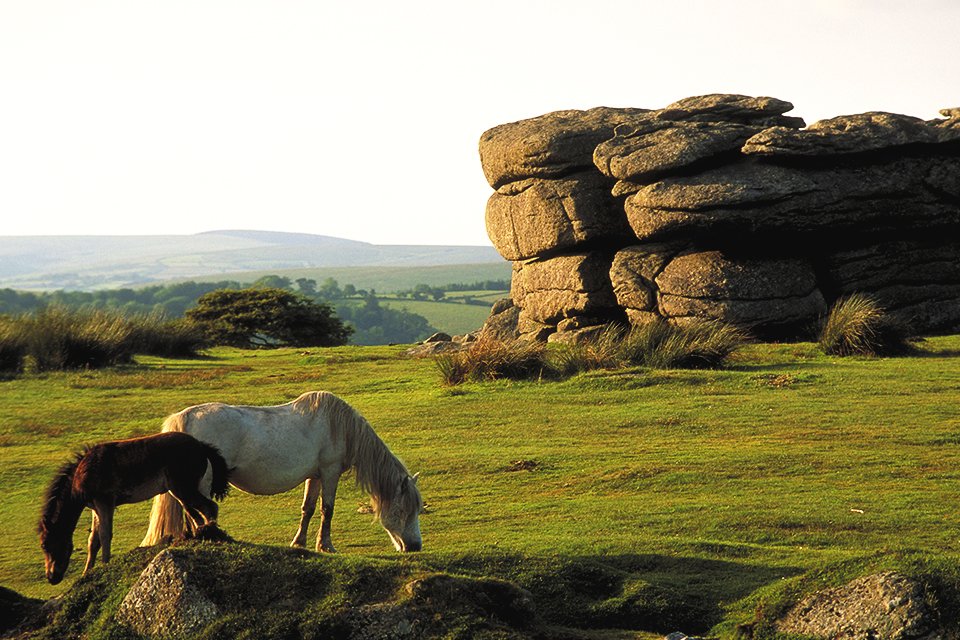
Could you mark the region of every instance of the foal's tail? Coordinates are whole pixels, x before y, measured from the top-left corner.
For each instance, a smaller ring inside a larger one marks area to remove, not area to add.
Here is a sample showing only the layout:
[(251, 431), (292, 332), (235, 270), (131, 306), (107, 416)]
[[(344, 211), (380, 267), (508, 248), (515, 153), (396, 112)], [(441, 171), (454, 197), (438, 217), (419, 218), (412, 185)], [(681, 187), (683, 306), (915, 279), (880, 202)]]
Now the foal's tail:
[(230, 473), (226, 461), (215, 446), (201, 442), (205, 450), (208, 461), (212, 468), (211, 497), (219, 501), (225, 498), (228, 492), (229, 486), (228, 482)]
[[(184, 511), (180, 502), (169, 493), (169, 491), (154, 497), (147, 531), (139, 546), (153, 546), (169, 536), (176, 538), (184, 534), (186, 527), (186, 521)], [(215, 447), (205, 443), (201, 443), (212, 470), (211, 496), (219, 501), (227, 495), (229, 476), (229, 471), (226, 461)], [(185, 432), (183, 411), (168, 417), (164, 423), (162, 432)]]

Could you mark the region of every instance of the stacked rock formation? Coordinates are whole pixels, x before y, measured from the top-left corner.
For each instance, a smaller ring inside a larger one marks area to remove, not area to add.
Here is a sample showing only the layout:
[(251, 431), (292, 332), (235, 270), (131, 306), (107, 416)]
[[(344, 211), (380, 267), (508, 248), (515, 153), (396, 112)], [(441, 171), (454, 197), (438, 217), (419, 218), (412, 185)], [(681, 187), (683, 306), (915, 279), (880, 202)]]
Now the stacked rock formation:
[(571, 340), (611, 321), (639, 324), (659, 316), (679, 323), (690, 318), (716, 319), (742, 326), (763, 337), (802, 338), (833, 301), (854, 291), (870, 294), (919, 333), (960, 329), (960, 109), (943, 110), (944, 119), (926, 121), (903, 115), (874, 112), (823, 120), (806, 127), (802, 119), (784, 115), (793, 105), (773, 98), (717, 94), (684, 99), (659, 110), (597, 108), (586, 111), (561, 111), (491, 129), (480, 138), (480, 157), (487, 180), (496, 191), (487, 201), (487, 231), (498, 252), (515, 263), (511, 295), (515, 310), (500, 304), (498, 312), (515, 314), (517, 335), (530, 339)]

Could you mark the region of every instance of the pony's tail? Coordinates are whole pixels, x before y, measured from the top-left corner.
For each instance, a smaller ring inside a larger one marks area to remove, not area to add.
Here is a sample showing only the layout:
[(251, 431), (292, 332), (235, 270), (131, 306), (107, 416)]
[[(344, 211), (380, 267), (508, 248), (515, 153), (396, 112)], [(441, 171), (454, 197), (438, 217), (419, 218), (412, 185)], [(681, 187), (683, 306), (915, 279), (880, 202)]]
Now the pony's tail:
[[(185, 528), (185, 515), (181, 504), (170, 493), (166, 492), (154, 497), (147, 531), (139, 546), (154, 546), (169, 536), (176, 538), (184, 534)], [(162, 432), (185, 432), (182, 413), (178, 413), (168, 417), (163, 424)]]
[(217, 448), (206, 443), (202, 443), (208, 460), (212, 468), (211, 497), (219, 501), (224, 499), (228, 492), (230, 471), (225, 460)]

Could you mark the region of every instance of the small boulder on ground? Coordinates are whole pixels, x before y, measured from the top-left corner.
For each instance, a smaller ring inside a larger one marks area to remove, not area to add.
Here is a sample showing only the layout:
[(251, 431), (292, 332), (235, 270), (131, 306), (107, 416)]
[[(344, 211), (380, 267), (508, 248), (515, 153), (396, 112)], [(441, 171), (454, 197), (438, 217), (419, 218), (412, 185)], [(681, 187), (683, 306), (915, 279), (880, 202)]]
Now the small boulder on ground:
[(824, 590), (813, 594), (794, 606), (777, 624), (777, 630), (782, 633), (820, 638), (843, 638), (847, 640), (906, 640), (929, 637), (935, 630), (937, 616), (929, 602), (922, 584), (914, 579), (896, 572), (885, 572), (860, 578), (840, 587)]
[(188, 636), (199, 632), (221, 614), (217, 607), (196, 584), (175, 552), (166, 548), (150, 562), (125, 597), (116, 614), (117, 620), (137, 633), (146, 636)]

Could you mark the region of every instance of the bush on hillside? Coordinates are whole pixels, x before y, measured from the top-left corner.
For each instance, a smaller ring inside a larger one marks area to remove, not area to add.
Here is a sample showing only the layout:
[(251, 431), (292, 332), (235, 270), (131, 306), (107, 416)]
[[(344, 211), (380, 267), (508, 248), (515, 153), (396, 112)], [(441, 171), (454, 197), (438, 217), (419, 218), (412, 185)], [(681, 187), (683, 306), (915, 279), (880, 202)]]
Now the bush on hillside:
[(308, 347), (344, 345), (353, 330), (344, 325), (327, 304), (314, 302), (301, 295), (275, 288), (251, 288), (238, 290), (224, 289), (211, 292), (200, 297), (195, 308), (186, 311), (187, 319), (200, 327), (211, 344), (233, 346), (241, 348), (266, 348), (284, 346)]
[(825, 354), (841, 356), (862, 355), (878, 356), (903, 354), (912, 350), (905, 326), (889, 316), (886, 312), (874, 299), (862, 294), (854, 294), (836, 301), (820, 327), (819, 345)]

